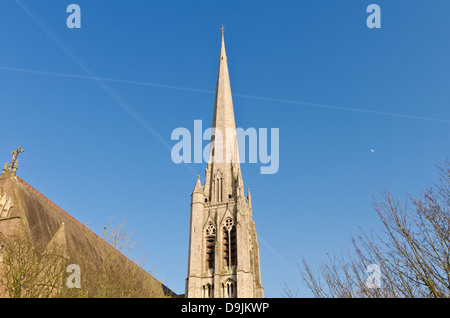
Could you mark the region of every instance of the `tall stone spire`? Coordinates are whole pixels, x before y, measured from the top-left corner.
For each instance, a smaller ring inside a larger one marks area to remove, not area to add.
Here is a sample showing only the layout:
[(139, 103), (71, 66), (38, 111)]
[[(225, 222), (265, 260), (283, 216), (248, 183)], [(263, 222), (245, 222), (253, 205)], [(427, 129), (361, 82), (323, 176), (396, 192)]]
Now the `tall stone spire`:
[(223, 31), (222, 26), (222, 40), (217, 81), (212, 127), (211, 148), (208, 166), (207, 177), (205, 181), (205, 194), (210, 202), (222, 202), (235, 195), (234, 185), (240, 179), (240, 167), (235, 120), (230, 81)]

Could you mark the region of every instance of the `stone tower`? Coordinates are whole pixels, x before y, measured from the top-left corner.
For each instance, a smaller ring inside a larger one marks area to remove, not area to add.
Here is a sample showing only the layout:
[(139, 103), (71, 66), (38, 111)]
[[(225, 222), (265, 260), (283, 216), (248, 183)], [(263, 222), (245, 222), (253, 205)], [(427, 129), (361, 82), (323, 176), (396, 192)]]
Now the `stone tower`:
[(188, 273), (186, 281), (186, 298), (263, 298), (263, 290), (260, 276), (259, 247), (252, 212), (250, 190), (245, 197), (239, 159), (234, 113), (224, 40), (222, 31), (222, 40), (213, 117), (210, 155), (206, 170), (205, 183), (203, 187), (199, 176), (191, 197), (191, 210)]

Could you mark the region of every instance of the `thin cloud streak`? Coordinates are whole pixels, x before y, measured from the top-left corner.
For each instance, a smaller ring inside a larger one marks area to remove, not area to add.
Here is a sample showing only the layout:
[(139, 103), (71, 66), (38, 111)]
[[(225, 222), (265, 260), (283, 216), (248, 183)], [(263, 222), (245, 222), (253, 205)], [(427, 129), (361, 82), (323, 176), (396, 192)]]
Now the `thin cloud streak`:
[(171, 85), (159, 84), (152, 83), (139, 81), (134, 81), (118, 79), (107, 78), (94, 76), (81, 75), (73, 74), (62, 73), (34, 70), (1, 66), (0, 65), (0, 69), (8, 71), (28, 73), (45, 75), (71, 78), (93, 80), (107, 82), (113, 82), (134, 85), (147, 86), (163, 88), (172, 89), (191, 91), (205, 93), (214, 94), (214, 91), (184, 87)]
[[(36, 15), (32, 12), (19, 0), (15, 0), (16, 4), (31, 18), (34, 22), (65, 54), (87, 74), (86, 76), (79, 76), (79, 78), (89, 79), (94, 81), (120, 106), (138, 123), (147, 131), (155, 137), (167, 150), (171, 151), (171, 146), (167, 143), (166, 139), (161, 136), (139, 113), (116, 92), (97, 77), (82, 63), (72, 54), (44, 24)], [(183, 164), (192, 175), (196, 176), (199, 174), (190, 165)], [(51, 75), (59, 74), (59, 76), (63, 76), (59, 73), (42, 72), (38, 71), (42, 74)], [(78, 75), (69, 75), (72, 77), (76, 77)], [(23, 73), (23, 69), (16, 69), (16, 71), (21, 70)], [(11, 67), (9, 70), (13, 70)]]
[[(360, 108), (338, 106), (325, 104), (313, 103), (275, 98), (257, 96), (241, 94), (233, 94), (234, 97), (237, 97), (278, 103), (300, 105), (321, 108), (366, 113), (379, 115), (412, 119), (446, 123), (450, 123), (450, 120), (421, 116), (405, 114), (371, 110)], [(112, 82), (133, 85), (155, 87), (188, 91), (211, 94), (215, 94), (215, 92), (210, 90), (202, 89), (171, 85), (161, 84), (146, 82), (100, 77), (89, 75), (88, 76), (44, 71), (9, 67), (5, 66), (0, 66), (0, 70), (37, 74), (52, 76), (93, 80), (99, 82)]]

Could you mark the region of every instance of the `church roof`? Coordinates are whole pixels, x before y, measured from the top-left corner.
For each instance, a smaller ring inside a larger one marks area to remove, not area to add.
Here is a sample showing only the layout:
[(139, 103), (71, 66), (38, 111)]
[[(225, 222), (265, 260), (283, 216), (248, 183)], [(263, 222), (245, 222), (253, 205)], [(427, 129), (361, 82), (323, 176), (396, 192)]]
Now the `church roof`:
[(99, 252), (114, 253), (119, 261), (125, 264), (130, 264), (140, 272), (144, 280), (161, 291), (161, 295), (174, 295), (173, 292), (136, 264), (130, 260), (87, 227), (81, 223), (21, 178), (15, 175), (15, 171), (4, 169), (0, 181), (0, 197), (5, 197), (5, 201), (13, 202), (7, 211), (0, 198), (0, 235), (8, 237), (16, 227), (23, 227), (31, 236), (32, 241), (43, 246), (47, 246), (57, 243), (65, 247), (66, 255), (72, 255), (82, 253), (81, 257), (92, 263), (101, 262)]

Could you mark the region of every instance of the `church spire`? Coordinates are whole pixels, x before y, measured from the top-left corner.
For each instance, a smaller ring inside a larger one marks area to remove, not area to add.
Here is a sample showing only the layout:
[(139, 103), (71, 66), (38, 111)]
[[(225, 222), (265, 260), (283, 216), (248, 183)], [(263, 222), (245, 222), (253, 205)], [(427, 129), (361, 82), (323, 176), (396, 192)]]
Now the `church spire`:
[(235, 193), (235, 184), (240, 175), (240, 169), (235, 120), (231, 89), (223, 31), (224, 27), (222, 25), (222, 39), (216, 88), (214, 111), (213, 115), (210, 158), (208, 164), (209, 176), (206, 181), (205, 194), (212, 202), (222, 202)]
[(252, 209), (250, 203), (250, 192), (247, 199), (244, 195), (244, 187), (240, 168), (235, 121), (225, 45), (222, 25), (222, 39), (217, 80), (211, 138), (211, 150), (206, 170), (205, 183), (203, 188), (199, 177), (191, 196), (191, 211), (189, 245), (188, 274), (186, 281), (186, 298), (207, 298), (263, 297), (263, 290), (260, 277), (259, 254), (255, 225), (252, 219)]

